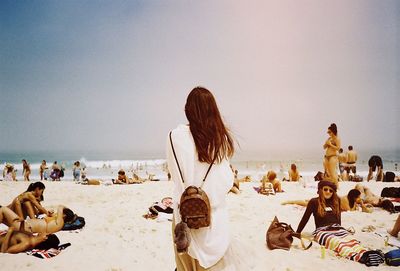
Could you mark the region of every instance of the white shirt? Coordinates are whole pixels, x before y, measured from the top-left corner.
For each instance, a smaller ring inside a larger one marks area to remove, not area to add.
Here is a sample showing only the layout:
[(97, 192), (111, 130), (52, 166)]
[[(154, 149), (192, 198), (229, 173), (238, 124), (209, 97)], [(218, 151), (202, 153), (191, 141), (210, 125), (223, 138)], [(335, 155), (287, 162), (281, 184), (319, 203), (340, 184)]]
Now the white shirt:
[[(211, 207), (211, 223), (209, 227), (197, 229), (190, 229), (191, 241), (188, 251), (189, 255), (198, 260), (200, 265), (205, 268), (209, 268), (215, 264), (223, 257), (229, 246), (230, 240), (229, 226), (228, 222), (229, 220), (226, 202), (226, 196), (233, 184), (233, 174), (229, 165), (229, 161), (225, 159), (221, 163), (213, 165), (202, 187), (209, 199)], [(180, 125), (172, 131), (172, 141), (185, 183), (183, 185), (171, 146), (169, 135), (167, 141), (167, 161), (168, 165), (174, 185), (173, 206), (174, 211), (175, 225), (181, 221), (178, 206), (181, 196), (185, 188), (191, 185), (200, 186), (210, 164), (198, 162), (198, 155), (192, 135), (188, 125)]]

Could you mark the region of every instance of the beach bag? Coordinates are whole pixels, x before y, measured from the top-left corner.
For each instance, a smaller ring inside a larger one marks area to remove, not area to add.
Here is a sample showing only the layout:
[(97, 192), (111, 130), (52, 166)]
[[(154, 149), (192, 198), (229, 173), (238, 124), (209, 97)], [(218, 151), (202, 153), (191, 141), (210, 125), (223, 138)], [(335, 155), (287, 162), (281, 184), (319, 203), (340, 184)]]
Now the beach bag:
[[(181, 216), (181, 220), (187, 224), (190, 229), (197, 229), (210, 226), (211, 220), (211, 208), (208, 196), (202, 188), (202, 186), (205, 182), (207, 176), (216, 158), (214, 158), (207, 171), (203, 179), (201, 187), (191, 186), (187, 187), (182, 194), (180, 199), (179, 210)], [(179, 170), (182, 182), (184, 183), (184, 179), (179, 165), (173, 145), (172, 140), (171, 131), (169, 136), (175, 160)]]
[(67, 231), (75, 230), (83, 228), (85, 225), (85, 219), (83, 217), (77, 216), (76, 217), (72, 222), (64, 223), (62, 230)]
[(396, 250), (392, 250), (386, 253), (385, 254), (385, 261), (387, 265), (392, 266), (400, 266), (400, 249), (394, 249)]
[(279, 249), (290, 250), (293, 241), (293, 237), (299, 238), (301, 242), (303, 249), (309, 249), (312, 245), (312, 241), (306, 248), (300, 234), (301, 233), (296, 233), (291, 226), (283, 222), (279, 222), (278, 218), (275, 216), (268, 229), (266, 235), (266, 239), (267, 245), (270, 250)]
[(395, 177), (395, 173), (388, 171), (384, 174), (383, 181), (384, 182), (394, 182)]
[(385, 187), (381, 192), (381, 197), (398, 198), (400, 198), (400, 188), (396, 187)]

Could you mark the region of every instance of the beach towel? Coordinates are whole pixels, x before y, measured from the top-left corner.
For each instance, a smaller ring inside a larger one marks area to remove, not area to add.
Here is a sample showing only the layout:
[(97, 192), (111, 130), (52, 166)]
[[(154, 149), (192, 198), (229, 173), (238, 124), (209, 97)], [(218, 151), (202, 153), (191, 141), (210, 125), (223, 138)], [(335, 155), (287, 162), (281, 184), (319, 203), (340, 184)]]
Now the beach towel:
[(355, 261), (359, 262), (363, 255), (367, 251), (364, 247), (360, 245), (360, 242), (354, 239), (350, 238), (346, 238), (350, 235), (349, 231), (343, 228), (339, 225), (334, 225), (318, 228), (314, 233), (315, 239), (318, 243), (326, 248), (336, 252), (336, 254), (342, 257)]
[(260, 194), (267, 195), (275, 195), (275, 192), (271, 183), (266, 183), (266, 186), (264, 190), (261, 189), (261, 187), (253, 187), (256, 192)]
[(31, 255), (42, 259), (48, 259), (56, 256), (61, 253), (60, 252), (72, 244), (69, 243), (64, 244), (57, 247), (59, 248), (51, 248), (46, 250), (42, 249), (34, 249), (27, 251), (26, 250), (27, 255)]

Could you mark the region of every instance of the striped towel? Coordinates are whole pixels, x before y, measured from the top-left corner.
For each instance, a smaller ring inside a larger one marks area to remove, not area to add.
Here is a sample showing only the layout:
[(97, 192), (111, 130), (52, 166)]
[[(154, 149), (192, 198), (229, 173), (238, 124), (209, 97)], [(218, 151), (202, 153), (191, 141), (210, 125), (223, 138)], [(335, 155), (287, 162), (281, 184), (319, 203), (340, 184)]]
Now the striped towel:
[(361, 246), (359, 241), (350, 238), (346, 238), (350, 233), (339, 225), (333, 225), (331, 226), (323, 227), (319, 228), (313, 233), (317, 242), (321, 245), (335, 252), (340, 256), (357, 262), (361, 259), (363, 255), (367, 250), (362, 246)]

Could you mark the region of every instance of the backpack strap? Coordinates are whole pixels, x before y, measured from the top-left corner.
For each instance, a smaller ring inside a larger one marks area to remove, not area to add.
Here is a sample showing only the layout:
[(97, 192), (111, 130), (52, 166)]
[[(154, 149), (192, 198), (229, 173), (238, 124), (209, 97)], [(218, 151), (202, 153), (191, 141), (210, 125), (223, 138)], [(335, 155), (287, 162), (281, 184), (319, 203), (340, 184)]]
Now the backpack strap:
[(184, 179), (179, 165), (176, 154), (175, 150), (173, 146), (172, 137), (172, 131), (170, 131), (169, 135), (170, 141), (174, 156), (176, 163), (178, 167), (181, 178), (183, 183), (184, 183)]
[[(172, 137), (172, 131), (170, 131), (169, 135), (170, 141), (174, 156), (176, 163), (178, 167), (181, 178), (183, 183), (184, 183), (184, 181), (181, 169), (178, 162), (175, 150), (173, 146)], [(202, 185), (199, 187), (202, 187), (205, 181), (207, 176), (211, 169), (213, 164), (217, 157), (217, 152), (212, 162), (208, 168), (208, 169), (203, 179)]]

